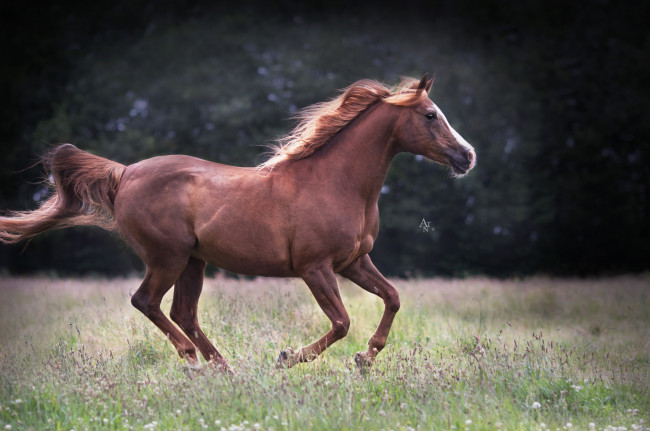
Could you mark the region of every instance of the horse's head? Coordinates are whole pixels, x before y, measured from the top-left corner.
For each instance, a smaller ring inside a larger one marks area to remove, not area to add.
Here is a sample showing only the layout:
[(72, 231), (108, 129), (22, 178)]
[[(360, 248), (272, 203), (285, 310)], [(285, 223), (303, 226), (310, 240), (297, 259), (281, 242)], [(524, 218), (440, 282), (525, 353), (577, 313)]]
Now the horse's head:
[(433, 83), (433, 78), (429, 79), (426, 73), (419, 82), (413, 85), (410, 89), (422, 94), (416, 103), (403, 106), (403, 111), (398, 120), (395, 137), (399, 146), (406, 151), (423, 156), (438, 163), (449, 166), (455, 176), (463, 176), (476, 165), (476, 155), (473, 147), (451, 127), (443, 113), (428, 96)]

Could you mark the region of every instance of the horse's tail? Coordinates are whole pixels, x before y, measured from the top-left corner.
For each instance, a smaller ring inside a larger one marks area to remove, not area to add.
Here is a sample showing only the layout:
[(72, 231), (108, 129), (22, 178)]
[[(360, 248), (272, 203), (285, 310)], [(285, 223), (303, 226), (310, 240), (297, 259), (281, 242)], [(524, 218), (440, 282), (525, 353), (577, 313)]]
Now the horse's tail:
[(30, 238), (48, 230), (80, 225), (96, 225), (112, 231), (116, 228), (114, 216), (114, 202), (121, 178), (126, 168), (122, 164), (84, 152), (70, 144), (63, 144), (54, 148), (43, 156), (43, 163), (50, 175), (49, 180), (54, 192), (38, 209), (31, 211), (10, 211), (6, 216), (0, 217), (0, 243), (14, 243)]

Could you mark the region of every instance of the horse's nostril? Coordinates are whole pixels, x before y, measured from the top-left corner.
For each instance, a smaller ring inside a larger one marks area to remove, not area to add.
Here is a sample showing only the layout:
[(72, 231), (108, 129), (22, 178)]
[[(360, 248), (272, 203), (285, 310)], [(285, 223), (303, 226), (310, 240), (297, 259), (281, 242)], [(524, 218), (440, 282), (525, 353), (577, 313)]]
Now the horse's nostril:
[(470, 163), (470, 169), (473, 168), (476, 162), (476, 155), (474, 150), (469, 148), (467, 157)]

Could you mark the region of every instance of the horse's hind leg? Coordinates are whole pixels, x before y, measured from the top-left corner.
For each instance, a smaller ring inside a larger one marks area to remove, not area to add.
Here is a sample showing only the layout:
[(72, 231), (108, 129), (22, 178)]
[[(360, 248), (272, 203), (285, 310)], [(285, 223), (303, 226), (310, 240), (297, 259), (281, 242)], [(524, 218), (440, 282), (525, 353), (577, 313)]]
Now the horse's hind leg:
[(174, 295), (170, 313), (171, 318), (183, 331), (200, 351), (204, 358), (226, 371), (231, 371), (226, 361), (223, 357), (207, 338), (200, 327), (198, 321), (197, 310), (199, 298), (202, 290), (206, 262), (195, 258), (190, 258), (188, 264), (176, 282), (174, 290)]
[(360, 352), (356, 354), (355, 361), (358, 367), (363, 370), (373, 363), (378, 353), (385, 347), (388, 335), (394, 318), (400, 307), (399, 295), (397, 291), (383, 276), (376, 268), (368, 255), (363, 255), (339, 273), (354, 282), (365, 290), (382, 298), (385, 305), (384, 312), (380, 322), (375, 332), (368, 342), (368, 348), (367, 352)]
[(336, 279), (334, 274), (331, 269), (321, 268), (309, 271), (302, 276), (321, 308), (330, 320), (333, 328), (317, 341), (307, 346), (302, 347), (296, 352), (289, 349), (280, 353), (276, 366), (276, 368), (291, 367), (301, 362), (307, 362), (314, 359), (333, 343), (342, 338), (347, 334), (350, 324), (350, 320), (341, 299)]
[(170, 270), (170, 267), (156, 268), (148, 266), (145, 278), (141, 285), (131, 298), (131, 303), (148, 318), (167, 336), (174, 346), (181, 357), (186, 359), (191, 364), (197, 364), (196, 348), (192, 342), (186, 338), (162, 312), (160, 308), (160, 303), (164, 295), (171, 287), (174, 283), (182, 269), (177, 271)]

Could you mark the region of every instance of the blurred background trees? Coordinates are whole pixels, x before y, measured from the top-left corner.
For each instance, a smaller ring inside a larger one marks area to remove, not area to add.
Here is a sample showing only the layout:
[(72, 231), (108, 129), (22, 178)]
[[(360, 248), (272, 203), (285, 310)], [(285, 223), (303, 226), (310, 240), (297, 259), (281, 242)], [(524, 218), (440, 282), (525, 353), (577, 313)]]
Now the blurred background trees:
[[(156, 155), (183, 153), (234, 165), (254, 165), (264, 160), (264, 146), (291, 129), (290, 116), (302, 107), (335, 96), (337, 90), (365, 77), (396, 84), (400, 75), (420, 76), (425, 72), (436, 72), (432, 96), (455, 128), (478, 150), (478, 166), (467, 178), (451, 179), (446, 169), (409, 154), (395, 159), (380, 200), (381, 232), (372, 255), (378, 267), (388, 274), (401, 276), (486, 274), (501, 276), (537, 273), (579, 275), (648, 270), (650, 257), (648, 211), (650, 112), (650, 38), (647, 28), (649, 7), (640, 4), (599, 1), (585, 3), (513, 2), (401, 2), (398, 8), (353, 6), (345, 2), (318, 2), (296, 8), (288, 1), (231, 8), (203, 2), (137, 0), (128, 2), (50, 3), (37, 8), (16, 3), (1, 6), (4, 19), (1, 116), (0, 209), (32, 209), (47, 193), (37, 181), (44, 171), (33, 164), (49, 143), (70, 142), (83, 149), (127, 164)], [(44, 234), (26, 246), (0, 246), (0, 269), (14, 273), (57, 271), (64, 274), (126, 274), (143, 269), (137, 259), (118, 237), (95, 228), (78, 228)], [(432, 223), (428, 233), (419, 228), (422, 220)]]

